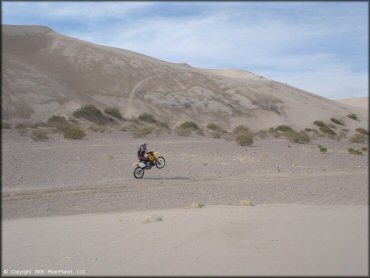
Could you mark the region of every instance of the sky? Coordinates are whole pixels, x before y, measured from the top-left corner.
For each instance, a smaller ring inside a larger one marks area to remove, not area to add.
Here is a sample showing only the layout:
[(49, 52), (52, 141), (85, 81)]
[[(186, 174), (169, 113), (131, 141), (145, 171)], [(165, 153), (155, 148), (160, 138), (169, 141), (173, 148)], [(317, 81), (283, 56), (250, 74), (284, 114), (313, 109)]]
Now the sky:
[(327, 98), (336, 99), (368, 96), (369, 60), (368, 50), (369, 34), (368, 14), (369, 10), (368, 1), (356, 2), (212, 2), (106, 2), (85, 2), (81, 1), (69, 2), (25, 2), (12, 2), (2, 1), (2, 24), (29, 25), (46, 25), (58, 33), (99, 44), (126, 49), (166, 61), (176, 63), (185, 62), (194, 67), (217, 69), (234, 68), (246, 70)]

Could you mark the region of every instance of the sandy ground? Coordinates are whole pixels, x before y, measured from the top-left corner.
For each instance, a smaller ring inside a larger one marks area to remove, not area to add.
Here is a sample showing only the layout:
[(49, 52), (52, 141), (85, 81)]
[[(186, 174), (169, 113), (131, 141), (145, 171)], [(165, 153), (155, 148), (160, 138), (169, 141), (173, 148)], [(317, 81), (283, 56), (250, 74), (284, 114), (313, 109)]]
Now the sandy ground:
[[(69, 141), (56, 136), (48, 142), (33, 142), (28, 136), (20, 136), (16, 130), (3, 130), (2, 155), (2, 241), (3, 271), (30, 270), (63, 270), (83, 275), (239, 275), (368, 275), (368, 155), (356, 156), (347, 153), (348, 147), (362, 148), (364, 144), (350, 144), (321, 138), (311, 144), (304, 145), (291, 143), (285, 140), (268, 138), (256, 141), (252, 147), (241, 147), (232, 142), (208, 138), (204, 136), (180, 137), (173, 135), (150, 136), (145, 139), (135, 139), (122, 132), (114, 132), (110, 134), (90, 133), (83, 141)], [(164, 155), (167, 163), (163, 170), (153, 169), (146, 172), (143, 180), (135, 180), (132, 174), (137, 146), (144, 141)], [(160, 215), (163, 221), (144, 224), (145, 217)], [(188, 209), (192, 202), (203, 203), (205, 207), (198, 209)], [(251, 200), (256, 206), (240, 206), (240, 200)], [(318, 151), (318, 143), (328, 148), (328, 152), (324, 154)]]

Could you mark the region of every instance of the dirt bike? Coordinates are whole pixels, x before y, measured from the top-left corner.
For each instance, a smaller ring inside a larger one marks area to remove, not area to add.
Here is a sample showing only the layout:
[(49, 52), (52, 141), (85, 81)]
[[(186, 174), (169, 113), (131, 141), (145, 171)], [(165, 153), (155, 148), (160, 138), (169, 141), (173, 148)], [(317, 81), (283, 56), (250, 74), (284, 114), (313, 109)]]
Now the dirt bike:
[(135, 178), (139, 179), (143, 177), (145, 172), (143, 171), (151, 169), (155, 165), (158, 169), (162, 169), (165, 165), (165, 158), (162, 156), (158, 156), (160, 152), (154, 151), (156, 152), (149, 152), (148, 155), (148, 160), (150, 161), (139, 161), (133, 164), (133, 165), (137, 167), (135, 168), (133, 173)]

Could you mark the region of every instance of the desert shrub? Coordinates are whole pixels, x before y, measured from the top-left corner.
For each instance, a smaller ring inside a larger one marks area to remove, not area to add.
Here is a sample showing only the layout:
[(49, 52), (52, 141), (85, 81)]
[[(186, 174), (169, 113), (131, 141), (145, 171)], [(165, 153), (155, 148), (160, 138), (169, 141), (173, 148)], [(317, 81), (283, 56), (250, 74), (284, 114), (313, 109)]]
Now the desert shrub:
[(280, 125), (278, 126), (273, 130), (278, 131), (284, 132), (288, 131), (292, 131), (294, 130), (290, 127), (286, 125)]
[(327, 148), (324, 147), (320, 145), (318, 145), (318, 147), (320, 151), (320, 152), (325, 153), (327, 152)]
[(355, 155), (362, 155), (362, 152), (360, 150), (352, 149), (354, 148), (349, 148), (348, 151), (348, 153)]
[(157, 122), (155, 118), (150, 114), (146, 113), (141, 114), (138, 118), (141, 121), (149, 123), (155, 123)]
[(70, 128), (70, 126), (65, 117), (61, 116), (51, 116), (47, 121), (47, 126), (55, 128), (58, 130), (63, 131), (66, 129)]
[(95, 132), (97, 132), (104, 133), (106, 130), (105, 126), (93, 125), (92, 125), (88, 128), (91, 130)]
[(2, 122), (2, 129), (11, 129), (12, 127), (12, 125), (10, 123), (6, 122)]
[(362, 147), (361, 150), (363, 151), (367, 151), (367, 148), (366, 147)]
[(330, 127), (326, 126), (321, 126), (323, 127), (319, 127), (319, 129), (322, 133), (334, 136), (336, 135), (336, 132), (331, 129)]
[(316, 121), (312, 122), (315, 123), (313, 124), (319, 127), (326, 127), (326, 123), (325, 125), (322, 121)]
[(120, 112), (117, 108), (113, 107), (109, 107), (111, 108), (106, 108), (104, 111), (104, 113), (114, 117), (118, 119), (121, 119), (122, 121), (123, 118)]
[(240, 205), (243, 206), (254, 206), (254, 203), (252, 201), (248, 200), (240, 200)]
[(176, 133), (181, 136), (186, 136), (190, 135), (193, 131), (199, 133), (200, 130), (198, 126), (193, 122), (190, 122), (188, 121), (183, 123), (176, 128)]
[(358, 119), (356, 114), (352, 113), (351, 113), (347, 115), (347, 117), (353, 119), (353, 120), (357, 120)]
[(347, 133), (349, 132), (349, 129), (345, 128), (341, 128), (341, 131)]
[(240, 126), (235, 127), (232, 132), (235, 135), (241, 134), (250, 133), (249, 130), (249, 128), (243, 125), (238, 125)]
[(293, 130), (289, 130), (284, 132), (283, 131), (282, 136), (283, 136), (290, 141), (295, 143), (306, 144), (304, 143), (309, 143), (311, 139), (308, 133), (304, 131), (301, 131), (297, 132)]
[(93, 105), (84, 105), (73, 113), (73, 116), (77, 118), (82, 118), (90, 121), (100, 125), (103, 125), (113, 120), (113, 119), (110, 120), (108, 117), (104, 116), (102, 112)]
[(366, 135), (368, 135), (368, 131), (364, 130), (366, 129), (361, 128), (357, 128), (354, 130), (361, 134)]
[(81, 128), (77, 127), (70, 127), (63, 130), (64, 136), (65, 139), (76, 140), (80, 140), (87, 135), (85, 133)]
[(243, 146), (247, 146), (252, 145), (254, 141), (253, 140), (253, 134), (249, 132), (245, 132), (241, 133), (240, 131), (235, 137), (235, 141), (238, 145)]
[(218, 130), (220, 130), (220, 127), (215, 124), (211, 123), (207, 125), (207, 129), (209, 129), (213, 131)]
[(196, 202), (193, 202), (190, 206), (190, 208), (200, 208), (204, 207), (204, 204)]
[(362, 134), (357, 134), (359, 133), (355, 134), (349, 138), (349, 141), (352, 143), (366, 143), (368, 139), (368, 137)]
[(36, 129), (32, 131), (32, 133), (31, 138), (36, 141), (43, 141), (49, 139), (46, 132), (43, 130)]
[(180, 125), (179, 124), (179, 128), (181, 128), (190, 129), (196, 131), (194, 130), (199, 130), (199, 128), (194, 122), (190, 122), (188, 121), (186, 122), (185, 122)]
[(344, 126), (344, 124), (342, 122), (335, 118), (330, 118), (330, 120), (334, 123), (338, 125), (340, 125)]
[(152, 129), (147, 127), (141, 127), (143, 128), (138, 128), (134, 130), (133, 131), (132, 133), (134, 138), (142, 138), (152, 133)]

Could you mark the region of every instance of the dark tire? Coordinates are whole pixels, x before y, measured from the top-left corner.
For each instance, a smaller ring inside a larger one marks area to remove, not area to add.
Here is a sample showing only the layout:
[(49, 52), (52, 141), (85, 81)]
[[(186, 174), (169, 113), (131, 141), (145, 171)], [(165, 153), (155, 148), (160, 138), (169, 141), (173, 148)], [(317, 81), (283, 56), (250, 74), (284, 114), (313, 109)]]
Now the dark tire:
[(138, 179), (142, 178), (144, 175), (144, 170), (142, 168), (138, 167), (136, 169), (135, 167), (134, 174), (133, 172), (135, 178)]
[(165, 161), (164, 157), (160, 157), (162, 156), (158, 157), (156, 162), (156, 166), (158, 169), (162, 169), (165, 165)]

